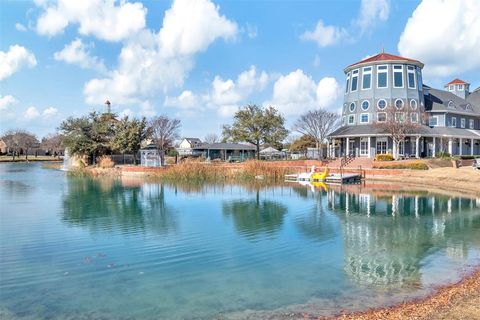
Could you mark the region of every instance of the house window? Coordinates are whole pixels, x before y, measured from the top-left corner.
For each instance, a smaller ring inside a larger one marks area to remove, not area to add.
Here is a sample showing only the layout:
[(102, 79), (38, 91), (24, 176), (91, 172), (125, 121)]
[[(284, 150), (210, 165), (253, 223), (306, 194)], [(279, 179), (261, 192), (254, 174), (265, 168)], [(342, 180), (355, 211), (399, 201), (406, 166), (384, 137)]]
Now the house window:
[(357, 91), (358, 83), (358, 77), (359, 69), (352, 71), (352, 79), (351, 90), (352, 92)]
[(408, 81), (408, 88), (413, 89), (417, 88), (416, 87), (415, 78), (415, 69), (413, 66), (409, 66), (407, 67)]
[(469, 119), (469, 127), (470, 129), (474, 129), (474, 120), (473, 119)]
[(417, 106), (417, 101), (413, 99), (411, 100), (410, 101), (410, 107), (414, 110), (416, 110), (418, 105)]
[(454, 91), (454, 85), (449, 85), (449, 89), (450, 91)]
[(470, 104), (468, 104), (465, 106), (465, 110), (470, 111), (472, 111), (472, 108)]
[(457, 126), (457, 122), (456, 119), (457, 121), (456, 117), (452, 117), (451, 121), (451, 125), (452, 127), (456, 127)]
[(377, 67), (377, 88), (387, 88), (388, 86), (388, 66), (386, 65), (380, 65), (378, 66)]
[(457, 85), (457, 89), (459, 90), (463, 90), (463, 85)]
[(366, 101), (363, 101), (361, 106), (362, 110), (367, 111), (369, 108), (369, 101), (365, 100)]
[(386, 108), (386, 101), (384, 99), (380, 99), (377, 103), (378, 108), (382, 110)]
[(429, 126), (437, 126), (438, 124), (438, 117), (436, 116), (431, 116), (429, 119)]
[(397, 88), (403, 88), (403, 66), (401, 65), (395, 65), (394, 64), (393, 69), (394, 87)]
[(465, 128), (466, 122), (465, 118), (461, 118), (461, 128)]
[(349, 86), (350, 82), (350, 73), (347, 74), (346, 86), (345, 90), (345, 94), (348, 93)]
[(404, 100), (398, 99), (395, 101), (395, 105), (397, 109), (402, 109), (404, 104), (403, 101)]
[(362, 85), (362, 90), (366, 90), (371, 88), (371, 87), (372, 67), (365, 67), (364, 69), (363, 67)]
[(418, 123), (418, 113), (411, 113), (411, 122), (414, 123)]
[(369, 114), (367, 113), (362, 113), (360, 117), (360, 123), (368, 123), (369, 121)]
[(377, 121), (380, 122), (385, 122), (387, 118), (387, 114), (384, 112), (381, 112), (377, 113)]
[(355, 122), (355, 115), (349, 115), (348, 120), (348, 124), (354, 124)]
[(395, 115), (395, 121), (400, 122), (404, 122), (405, 120), (405, 116), (404, 112), (396, 112)]
[(345, 126), (346, 124), (346, 118), (344, 115), (342, 118), (342, 125)]
[(455, 109), (455, 105), (454, 105), (453, 101), (450, 100), (448, 103), (447, 107), (450, 109)]
[(350, 105), (350, 109), (349, 107), (350, 112), (354, 112), (356, 108), (356, 105), (353, 101)]

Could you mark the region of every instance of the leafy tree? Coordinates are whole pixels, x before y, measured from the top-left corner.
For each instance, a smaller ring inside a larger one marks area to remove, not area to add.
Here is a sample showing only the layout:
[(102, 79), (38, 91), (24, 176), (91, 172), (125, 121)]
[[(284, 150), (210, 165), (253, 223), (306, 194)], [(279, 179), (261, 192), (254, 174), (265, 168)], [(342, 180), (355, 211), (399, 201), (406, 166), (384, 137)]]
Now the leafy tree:
[(231, 125), (224, 125), (223, 130), (223, 141), (247, 142), (256, 146), (257, 159), (260, 159), (260, 145), (267, 143), (273, 145), (281, 145), (281, 142), (285, 139), (288, 134), (288, 130), (284, 126), (285, 119), (283, 117), (273, 106), (266, 107), (262, 107), (254, 104), (250, 104), (237, 111), (234, 117), (234, 123)]
[(56, 156), (58, 156), (64, 149), (63, 142), (64, 136), (60, 134), (56, 133), (52, 134), (49, 134), (42, 139), (41, 144), (42, 148), (46, 150)]
[(319, 159), (323, 159), (323, 149), (321, 146), (330, 133), (334, 131), (338, 127), (340, 118), (338, 114), (321, 109), (309, 111), (300, 116), (294, 125), (293, 130), (294, 130), (304, 135), (309, 136), (314, 139), (316, 147), (318, 151)]
[(307, 148), (315, 147), (316, 143), (315, 139), (308, 135), (304, 135), (298, 138), (299, 139), (294, 140), (290, 146), (290, 151), (295, 152), (303, 152), (306, 156), (307, 150)]
[(168, 149), (172, 146), (175, 140), (179, 138), (180, 135), (181, 121), (177, 119), (172, 119), (165, 115), (160, 115), (151, 120), (150, 125), (150, 132), (153, 139), (157, 147), (160, 152), (161, 164), (163, 166), (165, 162), (165, 154)]
[(12, 152), (13, 161), (15, 161), (15, 156), (19, 156), (21, 149), (25, 154), (28, 161), (28, 151), (33, 147), (38, 144), (38, 140), (35, 135), (29, 132), (22, 129), (16, 129), (14, 130), (10, 130), (5, 133), (2, 137), (2, 139), (5, 143), (10, 152)]
[(147, 122), (145, 118), (140, 119), (142, 120), (134, 119), (130, 120), (128, 116), (127, 116), (115, 123), (114, 134), (110, 142), (110, 145), (113, 150), (119, 151), (123, 153), (132, 153), (134, 156), (134, 164), (136, 164), (136, 156), (141, 147), (141, 142), (147, 138), (149, 134), (149, 131), (147, 127)]

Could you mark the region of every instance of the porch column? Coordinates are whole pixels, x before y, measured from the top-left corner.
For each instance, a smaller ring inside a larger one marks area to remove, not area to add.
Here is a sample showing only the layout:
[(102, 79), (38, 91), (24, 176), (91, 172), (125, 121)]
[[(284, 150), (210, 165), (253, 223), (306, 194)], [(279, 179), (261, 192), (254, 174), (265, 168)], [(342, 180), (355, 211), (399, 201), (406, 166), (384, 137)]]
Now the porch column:
[(471, 156), (475, 155), (474, 154), (474, 140), (472, 137), (471, 142)]
[(348, 136), (346, 139), (346, 156), (348, 157), (350, 153), (349, 146), (350, 144), (349, 143), (350, 141)]
[(371, 158), (371, 138), (369, 135), (368, 140), (368, 158)]
[(416, 149), (415, 147), (416, 155), (415, 153), (416, 158), (419, 158), (419, 146), (420, 136), (417, 136), (416, 139), (415, 144), (416, 142)]
[(459, 155), (462, 156), (463, 154), (463, 138), (459, 138)]
[(453, 140), (451, 137), (448, 142), (448, 153), (451, 155), (453, 155)]
[(433, 146), (432, 157), (436, 157), (436, 137), (433, 137)]

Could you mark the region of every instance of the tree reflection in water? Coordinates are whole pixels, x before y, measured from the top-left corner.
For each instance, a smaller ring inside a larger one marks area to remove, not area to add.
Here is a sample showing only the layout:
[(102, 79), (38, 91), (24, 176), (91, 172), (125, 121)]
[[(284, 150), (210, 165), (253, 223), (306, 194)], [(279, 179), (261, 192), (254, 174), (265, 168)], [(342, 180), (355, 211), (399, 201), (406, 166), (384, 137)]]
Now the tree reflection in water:
[(88, 228), (92, 231), (111, 231), (118, 229), (126, 233), (152, 231), (158, 234), (165, 234), (176, 231), (178, 227), (176, 222), (175, 211), (166, 204), (164, 186), (160, 184), (143, 184), (135, 186), (123, 186), (120, 181), (104, 179), (71, 178), (68, 182), (67, 191), (63, 201), (63, 220), (68, 223)]
[(472, 199), (396, 193), (376, 195), (369, 193), (353, 193), (330, 190), (328, 194), (329, 207), (340, 219), (342, 224), (345, 252), (345, 271), (354, 280), (359, 283), (383, 286), (421, 285), (421, 265), (424, 258), (431, 255), (433, 250), (446, 250), (446, 254), (454, 258), (465, 258), (471, 246), (480, 247), (478, 237), (475, 233), (480, 224), (480, 206), (477, 200)]
[(236, 200), (223, 203), (222, 207), (224, 215), (232, 218), (238, 232), (242, 235), (252, 240), (258, 238), (256, 237), (262, 235), (272, 236), (280, 229), (283, 224), (284, 216), (287, 212), (287, 208), (283, 205), (274, 201), (264, 199), (260, 200), (260, 191), (257, 189), (255, 198), (250, 200)]

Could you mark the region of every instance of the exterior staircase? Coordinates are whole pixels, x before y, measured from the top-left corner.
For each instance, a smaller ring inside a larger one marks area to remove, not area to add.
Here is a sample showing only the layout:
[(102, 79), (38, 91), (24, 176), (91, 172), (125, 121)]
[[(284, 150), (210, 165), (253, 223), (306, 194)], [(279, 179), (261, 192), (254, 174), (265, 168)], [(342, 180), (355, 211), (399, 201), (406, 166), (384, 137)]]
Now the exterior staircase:
[(330, 168), (354, 168), (358, 169), (359, 167), (367, 169), (372, 168), (373, 162), (373, 158), (359, 157), (357, 157), (345, 158), (340, 157), (328, 162), (326, 166)]

